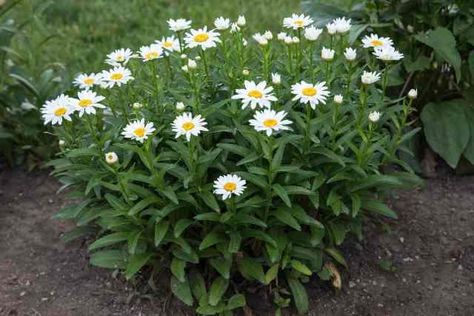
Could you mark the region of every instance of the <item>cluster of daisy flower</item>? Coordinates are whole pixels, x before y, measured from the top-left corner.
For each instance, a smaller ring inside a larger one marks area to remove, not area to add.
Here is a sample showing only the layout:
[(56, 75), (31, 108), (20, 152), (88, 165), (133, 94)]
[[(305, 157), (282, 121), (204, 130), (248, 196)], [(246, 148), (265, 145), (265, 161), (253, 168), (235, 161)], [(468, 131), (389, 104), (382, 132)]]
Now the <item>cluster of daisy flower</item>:
[[(95, 114), (98, 109), (105, 109), (104, 97), (94, 92), (92, 88), (108, 89), (124, 85), (135, 79), (127, 64), (133, 59), (149, 62), (168, 57), (172, 54), (178, 54), (181, 61), (187, 58), (186, 53), (198, 48), (200, 53), (216, 47), (223, 42), (221, 38), (222, 32), (238, 33), (246, 24), (245, 16), (239, 16), (235, 22), (221, 16), (214, 20), (214, 29), (209, 29), (205, 26), (197, 29), (191, 29), (191, 21), (184, 19), (168, 20), (169, 29), (175, 33), (171, 36), (163, 37), (151, 44), (141, 47), (135, 52), (128, 48), (118, 49), (107, 55), (105, 62), (113, 68), (97, 73), (81, 74), (75, 78), (74, 83), (80, 90), (75, 97), (61, 95), (55, 99), (46, 102), (42, 109), (44, 124), (61, 125), (63, 120), (72, 121), (72, 113), (77, 113), (79, 117), (89, 114)], [(290, 129), (291, 121), (287, 119), (288, 112), (275, 110), (272, 105), (279, 101), (273, 86), (266, 81), (245, 80), (242, 87), (236, 89), (229, 98), (240, 101), (242, 110), (249, 108), (254, 111), (253, 116), (247, 123), (258, 132), (262, 132), (268, 137)], [(298, 44), (304, 39), (310, 43), (319, 40), (324, 30), (313, 25), (313, 19), (303, 14), (295, 14), (283, 19), (283, 25), (288, 31), (277, 34), (276, 39), (286, 44)], [(331, 93), (326, 81), (311, 81), (307, 79), (291, 84), (292, 101), (296, 101), (314, 111), (319, 104), (325, 104)], [(208, 129), (207, 121), (200, 115), (186, 112), (176, 116), (170, 127), (176, 138), (183, 136), (188, 142)], [(373, 55), (384, 62), (397, 61), (404, 56), (395, 49), (391, 39), (371, 33), (362, 39), (362, 47), (374, 50)], [(120, 134), (124, 137), (142, 143), (157, 131), (153, 123), (143, 118), (128, 122)], [(214, 183), (215, 193), (226, 199), (233, 195), (239, 195), (245, 190), (246, 182), (236, 175), (229, 174), (219, 177)], [(351, 20), (343, 17), (335, 19), (326, 25), (326, 32), (330, 36), (347, 34), (351, 28)], [(374, 71), (363, 71), (360, 80), (363, 85), (372, 85), (381, 79), (381, 73)], [(274, 38), (271, 31), (253, 34), (252, 38), (261, 46), (267, 46)], [(329, 63), (336, 58), (336, 51), (332, 47), (322, 47), (320, 54), (322, 61)], [(345, 47), (342, 54), (348, 62), (354, 62), (357, 58), (357, 50), (352, 47)], [(196, 60), (201, 60), (199, 55), (194, 60), (190, 58), (181, 64), (181, 70), (187, 72), (197, 67)], [(273, 85), (280, 85), (282, 81), (281, 74), (274, 72), (268, 77)], [(105, 154), (106, 162), (113, 164), (118, 161), (118, 155), (112, 151)], [(367, 118), (373, 123), (379, 120), (381, 113), (373, 110)], [(343, 95), (335, 94), (332, 100), (337, 104), (343, 103)], [(182, 111), (187, 107), (179, 101), (176, 105), (177, 111)], [(142, 106), (137, 102), (132, 108), (139, 110)], [(242, 37), (242, 45), (247, 46), (247, 41)]]

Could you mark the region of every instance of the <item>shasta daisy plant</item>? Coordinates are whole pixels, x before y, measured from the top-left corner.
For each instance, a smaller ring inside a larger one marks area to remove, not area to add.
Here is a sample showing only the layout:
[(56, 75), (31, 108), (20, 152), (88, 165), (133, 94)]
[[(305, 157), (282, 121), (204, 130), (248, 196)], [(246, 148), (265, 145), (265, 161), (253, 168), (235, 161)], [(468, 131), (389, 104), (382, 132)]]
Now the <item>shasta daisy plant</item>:
[[(184, 17), (167, 20), (171, 32), (159, 34), (153, 43), (137, 43), (134, 49), (117, 49), (105, 57), (104, 69), (91, 69), (76, 78), (70, 93), (47, 101), (41, 110), (45, 124), (50, 124), (61, 143), (60, 157), (51, 162), (56, 174), (81, 202), (61, 210), (56, 217), (79, 222), (78, 229), (68, 236), (91, 235), (91, 264), (122, 271), (126, 279), (133, 278), (140, 270), (147, 279), (169, 278), (170, 289), (176, 297), (202, 314), (223, 314), (246, 305), (247, 288), (263, 287), (273, 298), (278, 311), (290, 298), (300, 313), (308, 311), (304, 283), (313, 274), (326, 281), (347, 264), (339, 247), (349, 235), (362, 238), (362, 223), (383, 216), (395, 219), (396, 215), (382, 200), (383, 193), (406, 184), (416, 184), (417, 178), (398, 154), (410, 152), (405, 142), (417, 131), (410, 131), (411, 106), (417, 91), (410, 92), (410, 97), (394, 100), (384, 94), (387, 83), (387, 69), (404, 58), (391, 39), (369, 34), (349, 44), (351, 21), (343, 17), (329, 22), (323, 30), (312, 26), (315, 20), (303, 14), (294, 14), (283, 19), (282, 32), (273, 33), (265, 29), (250, 35), (244, 15), (235, 20), (225, 17), (216, 18), (212, 27), (195, 25)], [(334, 261), (333, 269), (326, 268)]]

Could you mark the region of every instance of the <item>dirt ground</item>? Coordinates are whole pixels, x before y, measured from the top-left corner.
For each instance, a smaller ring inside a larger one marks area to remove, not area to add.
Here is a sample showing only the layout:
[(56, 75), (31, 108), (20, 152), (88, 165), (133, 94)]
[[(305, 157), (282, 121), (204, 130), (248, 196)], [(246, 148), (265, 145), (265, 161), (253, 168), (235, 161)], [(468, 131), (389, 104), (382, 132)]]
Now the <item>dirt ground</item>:
[[(474, 315), (474, 177), (450, 177), (428, 180), (424, 189), (408, 192), (396, 192), (390, 200), (394, 209), (398, 211), (400, 218), (385, 225), (367, 227), (364, 242), (351, 241), (343, 251), (349, 264), (349, 271), (342, 271), (343, 289), (337, 294), (328, 285), (313, 281), (308, 286), (311, 299), (311, 315)], [(71, 224), (52, 220), (51, 216), (67, 201), (65, 197), (56, 194), (59, 184), (42, 171), (28, 174), (21, 171), (0, 171), (0, 315), (49, 315), (53, 316), (86, 315), (192, 315), (189, 310), (183, 308), (165, 292), (151, 295), (136, 292), (133, 287), (109, 271), (90, 267), (84, 242), (75, 242), (66, 245), (59, 240), (61, 234), (69, 229)], [(261, 309), (266, 304), (252, 303), (253, 315), (269, 314)]]

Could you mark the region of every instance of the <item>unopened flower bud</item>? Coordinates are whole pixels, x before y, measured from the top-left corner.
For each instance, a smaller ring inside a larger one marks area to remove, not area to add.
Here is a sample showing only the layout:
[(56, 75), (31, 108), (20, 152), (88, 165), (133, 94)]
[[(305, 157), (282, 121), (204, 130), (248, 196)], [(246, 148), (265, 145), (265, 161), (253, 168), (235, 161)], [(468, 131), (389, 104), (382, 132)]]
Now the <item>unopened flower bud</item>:
[(59, 146), (64, 146), (65, 145), (65, 141), (61, 139), (61, 140), (58, 141)]
[(139, 109), (143, 107), (143, 104), (136, 102), (132, 104), (132, 108), (137, 109)]
[(118, 157), (116, 153), (114, 152), (109, 152), (105, 154), (105, 159), (108, 164), (113, 164), (117, 162), (118, 162)]
[(176, 105), (176, 110), (181, 111), (183, 111), (185, 108), (185, 104), (182, 102), (177, 102)]
[(379, 121), (380, 117), (381, 117), (381, 113), (376, 111), (372, 111), (374, 112), (370, 112), (368, 117), (370, 121), (375, 123), (375, 122)]
[(180, 57), (182, 59), (186, 59), (187, 57), (187, 55), (185, 54), (181, 54)]
[(411, 89), (410, 91), (409, 89), (408, 96), (411, 99), (416, 99), (418, 95), (417, 89)]
[(339, 94), (337, 95), (335, 95), (334, 98), (334, 102), (338, 104), (341, 104), (343, 101), (343, 96)]
[(240, 15), (237, 20), (237, 25), (240, 26), (245, 26), (246, 24), (246, 20), (245, 16), (241, 15)]
[(278, 73), (272, 73), (271, 75), (272, 79), (272, 83), (277, 85), (280, 84), (281, 84), (281, 75)]
[(243, 69), (242, 72), (242, 73), (244, 76), (248, 76), (250, 73), (251, 72), (247, 69)]
[(197, 68), (197, 64), (193, 59), (189, 59), (187, 65), (189, 70), (190, 69), (195, 69)]

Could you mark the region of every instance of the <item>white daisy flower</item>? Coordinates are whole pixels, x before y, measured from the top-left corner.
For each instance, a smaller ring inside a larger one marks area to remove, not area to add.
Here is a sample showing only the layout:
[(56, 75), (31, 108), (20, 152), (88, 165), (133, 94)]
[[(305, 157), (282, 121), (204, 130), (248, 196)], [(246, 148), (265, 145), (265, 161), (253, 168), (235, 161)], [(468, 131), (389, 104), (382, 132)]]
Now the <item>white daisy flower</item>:
[(241, 195), (246, 188), (246, 181), (242, 179), (238, 175), (229, 174), (218, 177), (218, 179), (214, 181), (214, 194), (218, 195), (222, 195), (222, 199), (225, 200), (229, 198), (234, 194), (238, 196)]
[(374, 55), (378, 59), (386, 62), (391, 61), (397, 61), (405, 57), (404, 56), (404, 55), (391, 46), (380, 46), (382, 47), (378, 47), (374, 48), (373, 56)]
[(251, 109), (255, 109), (257, 106), (262, 107), (270, 108), (272, 102), (278, 100), (273, 94), (273, 87), (267, 85), (266, 81), (262, 81), (257, 84), (253, 81), (247, 81), (247, 79), (244, 83), (245, 89), (236, 89), (236, 94), (232, 96), (232, 99), (242, 99), (242, 109), (244, 109), (250, 104)]
[(231, 23), (230, 19), (229, 18), (219, 17), (217, 18), (216, 18), (214, 22), (214, 26), (215, 26), (217, 30), (225, 30), (229, 28)]
[(46, 101), (46, 102), (41, 109), (42, 117), (46, 126), (50, 121), (52, 125), (58, 125), (62, 124), (63, 119), (71, 121), (70, 115), (74, 112), (73, 99), (63, 94), (62, 94), (55, 99)]
[(206, 48), (216, 47), (216, 43), (221, 42), (219, 38), (219, 33), (212, 30), (208, 31), (206, 26), (203, 28), (196, 30), (192, 29), (190, 32), (186, 33), (184, 40), (189, 48), (193, 48), (199, 46), (204, 50), (208, 49)]
[(206, 127), (207, 123), (199, 114), (194, 119), (192, 113), (186, 112), (179, 116), (177, 116), (172, 124), (172, 129), (176, 134), (176, 138), (181, 137), (179, 136), (185, 135), (187, 141), (190, 141), (191, 136), (197, 136), (203, 131), (209, 131)]
[(237, 20), (236, 24), (239, 26), (245, 26), (246, 24), (246, 20), (245, 16), (241, 15), (240, 15)]
[(271, 75), (272, 79), (272, 83), (277, 85), (281, 84), (281, 75), (278, 73), (272, 73)]
[(99, 103), (105, 99), (103, 96), (97, 95), (95, 92), (88, 90), (78, 92), (78, 99), (71, 98), (72, 103), (78, 113), (79, 111), (79, 117), (83, 117), (84, 113), (89, 114), (96, 114), (96, 108), (105, 108), (104, 104)]
[(336, 18), (333, 22), (335, 24), (336, 32), (341, 34), (345, 33), (349, 31), (351, 27), (351, 19), (347, 19), (344, 17), (340, 18)]
[(343, 96), (339, 94), (337, 95), (335, 95), (334, 98), (334, 102), (338, 104), (341, 104), (343, 101)]
[(334, 59), (335, 51), (336, 50), (330, 49), (323, 47), (321, 53), (321, 58), (326, 61), (332, 61)]
[(387, 37), (380, 37), (376, 34), (371, 33), (373, 34), (367, 35), (362, 39), (362, 43), (364, 48), (371, 48), (380, 47), (393, 46), (393, 40)]
[(108, 165), (109, 164), (113, 164), (117, 162), (118, 162), (118, 155), (114, 152), (107, 152), (105, 155), (105, 159)]
[(300, 81), (302, 82), (294, 84), (291, 88), (291, 92), (296, 96), (292, 100), (294, 101), (299, 100), (299, 102), (305, 104), (309, 103), (312, 109), (315, 109), (317, 104), (321, 103), (326, 104), (326, 99), (330, 93), (327, 89), (326, 82), (319, 82), (315, 84), (308, 83), (304, 81)]
[(288, 130), (292, 129), (286, 125), (293, 123), (288, 120), (284, 120), (287, 114), (287, 113), (283, 111), (277, 112), (270, 109), (266, 109), (262, 111), (256, 111), (254, 115), (253, 119), (249, 120), (250, 125), (253, 126), (256, 131), (264, 131), (268, 137), (273, 133), (277, 133), (281, 130)]
[(164, 51), (165, 55), (168, 55), (170, 51), (171, 52), (175, 51), (178, 52), (180, 51), (180, 47), (178, 39), (177, 39), (173, 36), (169, 36), (171, 37), (164, 37), (159, 41), (155, 41), (155, 43), (159, 44), (162, 48)]
[(354, 61), (355, 60), (357, 56), (357, 50), (349, 47), (347, 48), (346, 48), (344, 52), (344, 57), (345, 55), (346, 60), (350, 61)]
[(130, 70), (121, 66), (119, 66), (107, 71), (105, 69), (101, 74), (103, 86), (106, 88), (110, 88), (115, 86), (116, 85), (120, 87), (122, 84), (126, 84), (129, 81), (134, 79), (134, 78), (131, 74)]
[(252, 37), (253, 37), (255, 41), (257, 41), (258, 44), (264, 46), (268, 44), (268, 39), (263, 35), (259, 33), (255, 33)]
[(369, 113), (368, 117), (370, 121), (375, 123), (375, 122), (379, 121), (380, 117), (381, 117), (381, 113), (376, 111), (373, 111)]
[(128, 48), (122, 48), (114, 51), (107, 55), (106, 63), (113, 66), (118, 66), (127, 64), (129, 60), (133, 57), (133, 51)]
[(283, 19), (283, 25), (284, 27), (296, 30), (299, 29), (304, 28), (310, 25), (314, 22), (312, 18), (303, 14), (299, 15), (293, 13), (291, 17), (287, 17)]
[(314, 27), (315, 26), (309, 26), (311, 27), (307, 27), (304, 32), (304, 36), (307, 40), (312, 41), (316, 41), (322, 33), (323, 31), (322, 29)]
[(183, 31), (189, 29), (191, 26), (192, 21), (181, 18), (175, 20), (173, 19), (169, 19), (167, 22), (170, 30), (176, 32)]
[(143, 61), (144, 62), (145, 62), (157, 59), (163, 57), (163, 51), (160, 45), (156, 44), (152, 44), (148, 46), (142, 46), (139, 51), (139, 54)]
[(137, 120), (130, 123), (125, 127), (122, 133), (123, 137), (138, 141), (142, 143), (149, 137), (147, 136), (151, 135), (155, 130), (154, 125), (152, 122), (146, 123), (144, 119), (140, 119), (142, 120)]
[(380, 73), (375, 72), (370, 72), (364, 71), (362, 75), (361, 74), (361, 79), (362, 83), (368, 85), (368, 84), (372, 84), (380, 80)]
[(82, 89), (89, 89), (93, 87), (95, 85), (99, 85), (101, 80), (101, 78), (99, 74), (92, 73), (90, 74), (81, 74), (76, 77), (73, 83), (77, 86)]
[(418, 95), (417, 89), (411, 89), (410, 91), (409, 89), (408, 96), (411, 99), (416, 99)]
[(335, 23), (333, 22), (326, 24), (326, 26), (328, 34), (333, 35), (337, 33), (337, 27)]

